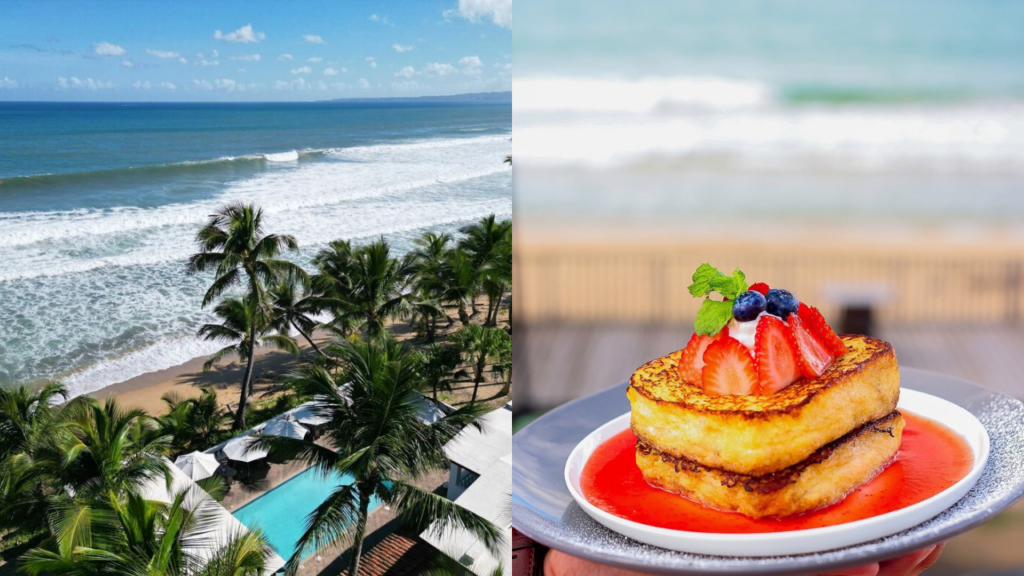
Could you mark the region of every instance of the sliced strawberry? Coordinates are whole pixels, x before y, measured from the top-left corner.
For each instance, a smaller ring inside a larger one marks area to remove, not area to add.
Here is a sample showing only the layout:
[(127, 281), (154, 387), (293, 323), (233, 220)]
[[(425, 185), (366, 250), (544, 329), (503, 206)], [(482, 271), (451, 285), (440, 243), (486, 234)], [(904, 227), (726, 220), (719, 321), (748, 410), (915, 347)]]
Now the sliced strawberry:
[(765, 395), (775, 393), (783, 389), (801, 376), (797, 358), (798, 354), (786, 324), (777, 317), (765, 315), (760, 318), (755, 335), (755, 361), (759, 386), (758, 392)]
[(835, 358), (821, 341), (808, 330), (798, 315), (791, 314), (788, 321), (792, 338), (798, 351), (797, 360), (802, 374), (808, 378), (814, 378), (822, 374)]
[(702, 370), (705, 363), (703, 357), (706, 349), (713, 342), (728, 336), (727, 326), (714, 336), (709, 336), (694, 334), (682, 352), (678, 366), (679, 374), (683, 381), (697, 385), (702, 382)]
[(808, 330), (817, 337), (829, 352), (834, 356), (840, 356), (846, 353), (847, 349), (845, 344), (836, 334), (828, 324), (818, 310), (801, 302), (798, 311), (798, 315)]
[(761, 293), (762, 295), (766, 295), (770, 288), (767, 284), (762, 282), (758, 282), (750, 286), (748, 289), (754, 291)]
[(756, 393), (758, 386), (757, 375), (753, 359), (746, 347), (734, 338), (726, 337), (713, 342), (707, 347), (703, 357), (705, 364), (702, 370), (702, 383), (705, 394), (712, 395), (743, 395)]

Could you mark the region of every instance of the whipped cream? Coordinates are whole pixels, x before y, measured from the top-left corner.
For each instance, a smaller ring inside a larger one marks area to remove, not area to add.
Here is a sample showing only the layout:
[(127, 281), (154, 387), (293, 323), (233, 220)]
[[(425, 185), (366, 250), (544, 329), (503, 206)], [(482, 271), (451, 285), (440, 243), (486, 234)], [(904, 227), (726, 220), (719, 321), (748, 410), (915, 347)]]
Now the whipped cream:
[(744, 322), (738, 321), (735, 318), (731, 319), (727, 326), (729, 331), (729, 336), (735, 339), (753, 352), (755, 345), (756, 328), (761, 317), (766, 316), (774, 316), (766, 312), (762, 312), (753, 320)]

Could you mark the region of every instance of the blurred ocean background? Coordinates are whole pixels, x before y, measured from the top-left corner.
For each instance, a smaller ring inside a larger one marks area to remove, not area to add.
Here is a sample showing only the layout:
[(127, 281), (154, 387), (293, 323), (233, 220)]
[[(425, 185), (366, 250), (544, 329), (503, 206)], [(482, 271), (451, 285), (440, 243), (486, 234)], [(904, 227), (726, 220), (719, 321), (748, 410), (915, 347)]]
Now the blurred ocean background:
[(410, 239), (426, 230), (452, 231), (487, 214), (511, 217), (511, 170), (503, 161), (511, 151), (511, 112), (508, 103), (479, 103), (327, 102), (294, 104), (112, 104), (0, 103), (0, 386), (61, 377), (76, 395), (210, 353), (221, 346), (196, 339), (194, 332), (211, 314), (199, 308), (208, 278), (186, 275), (185, 261), (194, 248), (193, 235), (215, 209), (230, 201), (255, 202), (265, 209), (267, 230), (295, 235), (303, 250), (296, 258), (305, 262), (328, 241), (341, 238), (362, 242), (383, 234), (400, 253), (410, 248)]
[(636, 226), (709, 224), (732, 237), (824, 222), (870, 227), (888, 234), (905, 234), (908, 226), (970, 240), (995, 234), (1019, 243), (1024, 237), (1017, 226), (1024, 216), (1024, 3), (982, 0), (816, 2), (812, 0), (756, 1), (635, 2), (565, 0), (557, 2), (524, 1), (517, 6), (515, 106), (517, 211), (526, 229), (556, 232), (572, 225)]

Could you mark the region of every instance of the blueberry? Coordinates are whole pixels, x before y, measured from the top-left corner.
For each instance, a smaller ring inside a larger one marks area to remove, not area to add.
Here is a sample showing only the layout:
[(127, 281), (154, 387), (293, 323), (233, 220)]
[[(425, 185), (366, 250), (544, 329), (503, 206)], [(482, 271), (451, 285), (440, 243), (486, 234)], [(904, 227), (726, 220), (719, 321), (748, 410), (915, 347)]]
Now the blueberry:
[(758, 315), (766, 310), (766, 298), (758, 292), (748, 290), (737, 297), (733, 304), (733, 316), (736, 320), (745, 322), (756, 319)]
[(766, 312), (786, 320), (791, 313), (798, 313), (799, 302), (795, 296), (787, 290), (781, 289), (770, 289), (766, 296)]

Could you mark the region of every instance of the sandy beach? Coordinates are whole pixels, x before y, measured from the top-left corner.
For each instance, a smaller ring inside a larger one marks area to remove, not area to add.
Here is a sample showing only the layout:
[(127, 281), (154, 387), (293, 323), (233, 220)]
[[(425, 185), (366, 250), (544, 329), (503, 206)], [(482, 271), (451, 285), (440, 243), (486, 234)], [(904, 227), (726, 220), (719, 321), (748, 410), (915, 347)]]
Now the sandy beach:
[[(140, 408), (153, 415), (161, 415), (167, 411), (166, 405), (161, 399), (165, 394), (173, 393), (183, 398), (199, 396), (203, 387), (213, 387), (222, 405), (237, 405), (241, 380), (246, 366), (235, 358), (223, 360), (206, 373), (202, 368), (208, 356), (202, 356), (169, 368), (140, 375), (122, 382), (109, 385), (89, 394), (101, 400), (114, 395), (123, 405)], [(256, 401), (270, 398), (280, 392), (279, 384), (281, 379), (317, 352), (300, 336), (301, 355), (297, 356), (268, 347), (258, 348), (255, 363), (254, 394)], [(407, 322), (390, 321), (387, 328), (397, 340), (411, 342), (417, 334)], [(500, 386), (489, 379), (481, 387), (481, 398), (487, 399), (496, 394)], [(333, 339), (330, 333), (321, 330), (312, 336), (319, 346)], [(457, 330), (461, 325), (456, 322), (448, 328), (438, 327), (438, 341)], [(508, 321), (508, 312), (506, 307), (498, 315), (498, 326), (504, 326)], [(481, 322), (487, 301), (481, 299), (481, 314), (473, 318), (473, 322)], [(463, 388), (455, 393), (461, 399)]]

